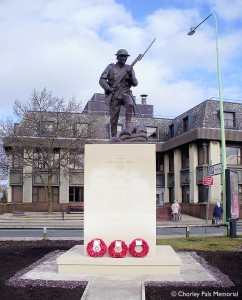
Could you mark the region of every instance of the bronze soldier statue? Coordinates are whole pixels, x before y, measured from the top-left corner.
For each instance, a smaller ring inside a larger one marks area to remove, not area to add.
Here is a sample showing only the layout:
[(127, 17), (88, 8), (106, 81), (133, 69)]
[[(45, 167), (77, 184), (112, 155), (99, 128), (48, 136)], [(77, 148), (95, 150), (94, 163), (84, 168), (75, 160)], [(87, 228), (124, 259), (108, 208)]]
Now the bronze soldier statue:
[(127, 59), (129, 55), (126, 49), (119, 49), (116, 54), (117, 60), (116, 64), (112, 63), (108, 65), (101, 75), (99, 83), (104, 90), (106, 95), (106, 103), (109, 104), (110, 112), (111, 134), (112, 138), (116, 138), (117, 132), (117, 127), (121, 106), (122, 105), (126, 108), (125, 117), (125, 125), (128, 130), (131, 126), (131, 121), (134, 103), (131, 88), (133, 86), (137, 86), (138, 82), (135, 76), (135, 73), (132, 67), (126, 64)]

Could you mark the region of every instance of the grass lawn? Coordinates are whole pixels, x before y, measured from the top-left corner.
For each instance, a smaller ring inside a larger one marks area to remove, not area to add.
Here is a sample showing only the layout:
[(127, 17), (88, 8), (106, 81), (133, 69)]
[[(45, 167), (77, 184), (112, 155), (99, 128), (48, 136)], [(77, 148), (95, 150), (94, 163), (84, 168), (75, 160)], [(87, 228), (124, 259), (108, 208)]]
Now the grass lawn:
[(187, 250), (188, 251), (190, 250), (195, 251), (199, 250), (200, 251), (240, 251), (242, 246), (242, 239), (234, 239), (227, 237), (215, 237), (217, 238), (211, 237), (194, 237), (190, 238), (170, 238), (158, 239), (157, 241), (157, 245), (169, 245), (176, 251), (183, 251)]

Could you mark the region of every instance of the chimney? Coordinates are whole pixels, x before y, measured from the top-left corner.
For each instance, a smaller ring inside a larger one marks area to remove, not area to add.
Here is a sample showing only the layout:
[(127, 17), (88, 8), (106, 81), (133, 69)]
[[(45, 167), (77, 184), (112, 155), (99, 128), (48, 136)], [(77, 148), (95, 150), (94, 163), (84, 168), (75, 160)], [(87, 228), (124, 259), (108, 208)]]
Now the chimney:
[(148, 95), (144, 94), (141, 94), (143, 95), (139, 95), (141, 96), (141, 100), (142, 104), (146, 104), (146, 99)]

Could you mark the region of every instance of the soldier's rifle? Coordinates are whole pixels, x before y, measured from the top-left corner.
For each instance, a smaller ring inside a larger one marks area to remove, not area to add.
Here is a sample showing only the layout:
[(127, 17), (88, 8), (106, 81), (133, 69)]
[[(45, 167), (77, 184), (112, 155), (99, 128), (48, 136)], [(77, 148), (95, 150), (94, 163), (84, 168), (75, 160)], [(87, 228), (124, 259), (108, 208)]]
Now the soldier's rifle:
[[(106, 104), (109, 105), (115, 92), (116, 92), (119, 87), (119, 85), (124, 78), (127, 74), (127, 70), (125, 68), (120, 74), (119, 76), (113, 84), (112, 86), (113, 90), (106, 98), (105, 101)], [(134, 65), (143, 58), (154, 42), (156, 38), (155, 38), (149, 46), (145, 51), (143, 54), (139, 54), (135, 60), (131, 63), (130, 68), (133, 68)], [(138, 109), (136, 104), (132, 96), (133, 101), (136, 106), (137, 110)], [(143, 116), (140, 113), (141, 117)]]

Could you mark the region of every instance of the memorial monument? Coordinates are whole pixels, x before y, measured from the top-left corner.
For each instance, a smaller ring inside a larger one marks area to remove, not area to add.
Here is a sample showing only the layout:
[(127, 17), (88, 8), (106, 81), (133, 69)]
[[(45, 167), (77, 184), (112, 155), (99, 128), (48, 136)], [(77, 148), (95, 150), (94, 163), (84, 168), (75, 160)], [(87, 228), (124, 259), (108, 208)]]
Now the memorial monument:
[[(62, 255), (57, 259), (58, 273), (71, 273), (97, 275), (127, 274), (144, 275), (180, 275), (181, 260), (174, 250), (169, 246), (156, 246), (156, 145), (147, 143), (145, 137), (145, 131), (142, 125), (135, 128), (131, 125), (131, 114), (130, 109), (132, 98), (130, 86), (138, 84), (132, 67), (125, 65), (128, 55), (126, 50), (122, 49), (117, 52), (118, 66), (108, 66), (101, 76), (101, 82), (111, 103), (110, 110), (110, 117), (112, 137), (120, 143), (102, 144), (85, 144), (84, 179), (84, 245), (77, 245)], [(117, 140), (117, 123), (120, 105), (126, 105), (126, 128)], [(117, 68), (126, 70), (122, 76), (118, 75)], [(143, 138), (143, 144), (139, 138)]]

